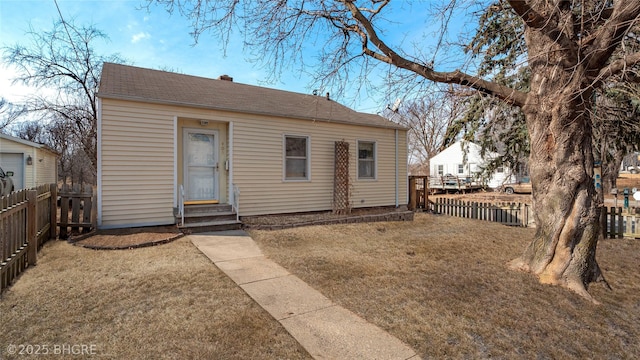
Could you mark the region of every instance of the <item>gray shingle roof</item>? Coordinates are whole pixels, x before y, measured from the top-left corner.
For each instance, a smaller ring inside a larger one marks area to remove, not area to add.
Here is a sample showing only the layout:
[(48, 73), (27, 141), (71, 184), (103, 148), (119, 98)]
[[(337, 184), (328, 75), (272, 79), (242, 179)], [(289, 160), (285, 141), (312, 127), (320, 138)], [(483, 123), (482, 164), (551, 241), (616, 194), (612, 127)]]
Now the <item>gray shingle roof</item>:
[(297, 93), (220, 80), (110, 63), (104, 63), (99, 87), (98, 96), (103, 98), (129, 100), (212, 109), (243, 113), (270, 115), (291, 118), (371, 126), (378, 127), (404, 129), (404, 127), (376, 115), (358, 112), (325, 97)]

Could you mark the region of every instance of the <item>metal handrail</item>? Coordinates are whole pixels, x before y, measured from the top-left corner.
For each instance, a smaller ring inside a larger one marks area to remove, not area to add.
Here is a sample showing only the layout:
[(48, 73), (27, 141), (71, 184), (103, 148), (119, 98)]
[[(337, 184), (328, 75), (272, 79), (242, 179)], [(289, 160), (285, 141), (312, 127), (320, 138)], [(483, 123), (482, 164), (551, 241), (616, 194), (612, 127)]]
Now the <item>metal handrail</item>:
[(233, 190), (233, 197), (232, 206), (234, 210), (236, 213), (236, 218), (238, 222), (239, 220), (239, 214), (240, 194), (240, 190), (238, 186), (234, 184), (232, 184)]
[(179, 214), (181, 218), (181, 226), (184, 226), (184, 186), (181, 184), (180, 183), (179, 190)]

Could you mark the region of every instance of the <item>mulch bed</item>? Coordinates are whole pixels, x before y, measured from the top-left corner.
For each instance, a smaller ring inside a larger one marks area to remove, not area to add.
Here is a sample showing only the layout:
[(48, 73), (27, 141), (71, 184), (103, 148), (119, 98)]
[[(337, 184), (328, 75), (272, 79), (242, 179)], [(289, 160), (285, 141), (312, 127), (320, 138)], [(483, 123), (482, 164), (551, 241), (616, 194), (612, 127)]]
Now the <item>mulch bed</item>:
[(171, 226), (161, 226), (119, 229), (105, 230), (100, 230), (87, 234), (78, 235), (70, 237), (68, 241), (76, 245), (91, 249), (102, 250), (118, 250), (139, 248), (163, 244), (171, 242), (185, 235), (178, 230), (177, 226), (173, 225)]

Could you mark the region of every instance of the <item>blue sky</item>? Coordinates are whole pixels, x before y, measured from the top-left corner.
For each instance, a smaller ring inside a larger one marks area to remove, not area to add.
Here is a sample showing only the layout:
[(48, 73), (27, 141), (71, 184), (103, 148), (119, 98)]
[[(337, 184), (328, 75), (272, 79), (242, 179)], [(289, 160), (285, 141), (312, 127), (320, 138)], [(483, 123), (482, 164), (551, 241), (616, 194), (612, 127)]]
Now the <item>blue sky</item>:
[[(275, 83), (265, 83), (267, 71), (247, 61), (240, 42), (236, 40), (237, 46), (228, 46), (225, 57), (221, 46), (214, 37), (204, 33), (195, 47), (188, 21), (177, 14), (170, 15), (162, 8), (153, 6), (150, 11), (138, 9), (143, 1), (139, 0), (57, 0), (64, 19), (74, 19), (76, 25), (93, 25), (108, 35), (110, 42), (94, 44), (95, 50), (104, 55), (117, 53), (133, 65), (149, 68), (173, 70), (192, 75), (214, 78), (227, 73), (237, 82), (311, 94), (311, 79), (305, 74), (288, 72)], [(0, 48), (27, 41), (26, 33), (30, 27), (37, 31), (48, 31), (59, 17), (54, 0), (0, 0)], [(402, 17), (403, 24), (392, 24), (387, 36), (394, 37), (407, 44), (417, 41), (433, 41), (433, 35), (426, 40), (422, 36), (425, 26), (423, 16)], [(394, 100), (380, 98), (380, 96), (361, 92), (347, 94), (342, 102), (356, 110), (374, 113), (381, 110)], [(0, 60), (0, 96), (17, 103), (31, 89), (10, 84), (15, 72)], [(413, 12), (417, 9), (408, 7), (399, 7), (404, 11)], [(407, 38), (407, 34), (418, 34), (412, 38)]]

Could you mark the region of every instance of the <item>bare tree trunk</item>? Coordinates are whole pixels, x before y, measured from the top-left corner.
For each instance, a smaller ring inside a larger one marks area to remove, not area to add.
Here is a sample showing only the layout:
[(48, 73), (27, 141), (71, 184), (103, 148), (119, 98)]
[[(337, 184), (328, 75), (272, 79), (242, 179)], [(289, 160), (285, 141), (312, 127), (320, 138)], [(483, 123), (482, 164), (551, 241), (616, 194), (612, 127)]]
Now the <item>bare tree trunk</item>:
[(531, 150), (529, 165), (533, 188), (533, 207), (537, 230), (534, 238), (521, 257), (510, 262), (512, 267), (536, 274), (542, 283), (564, 286), (595, 302), (587, 291), (588, 284), (598, 279), (601, 275), (595, 256), (599, 230), (599, 207), (593, 180), (592, 124), (589, 116), (592, 100), (590, 87), (583, 83), (585, 78), (578, 61), (551, 43), (541, 34), (530, 31), (528, 35), (531, 66), (534, 70), (527, 102), (523, 108), (530, 136)]
[(624, 151), (619, 149), (613, 155), (612, 159), (606, 162), (605, 166), (603, 166), (602, 180), (603, 182), (603, 189), (605, 194), (609, 193), (612, 189), (617, 187), (617, 178), (619, 175), (620, 168), (625, 154)]

